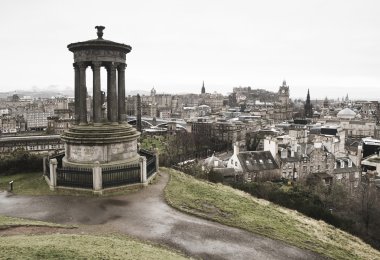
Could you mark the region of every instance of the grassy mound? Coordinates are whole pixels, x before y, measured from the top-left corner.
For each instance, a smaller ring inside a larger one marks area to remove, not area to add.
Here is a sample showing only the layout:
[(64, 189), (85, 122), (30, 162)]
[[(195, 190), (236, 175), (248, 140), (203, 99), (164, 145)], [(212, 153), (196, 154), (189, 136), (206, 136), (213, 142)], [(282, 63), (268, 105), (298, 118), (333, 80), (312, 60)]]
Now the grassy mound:
[(307, 217), (295, 211), (278, 206), (267, 201), (255, 198), (248, 194), (224, 185), (210, 183), (198, 180), (192, 177), (177, 171), (169, 169), (164, 169), (171, 174), (169, 183), (165, 190), (165, 196), (169, 204), (183, 211), (228, 225), (240, 228), (291, 244), (301, 248), (310, 250), (334, 259), (380, 259), (380, 252), (365, 243), (358, 238), (351, 235), (321, 221), (317, 221)]
[(0, 215), (0, 229), (5, 229), (11, 227), (30, 226), (49, 227), (68, 228), (73, 228), (76, 226), (71, 226), (58, 224), (45, 222), (41, 221), (33, 220), (18, 218), (3, 216)]
[[(46, 235), (22, 235), (0, 236), (0, 259), (188, 259), (178, 253), (170, 250), (166, 248), (139, 241), (123, 235), (106, 235), (102, 236), (90, 235), (68, 234), (50, 234)], [(11, 227), (21, 227), (30, 226), (62, 228), (71, 228), (75, 227), (45, 222), (12, 217), (0, 216), (0, 230)]]
[(67, 234), (54, 234), (50, 235), (42, 235), (30, 236), (20, 235), (0, 237), (0, 259), (134, 259), (187, 259), (177, 253), (161, 247), (140, 242), (125, 236), (118, 236), (114, 235), (110, 236), (79, 235)]

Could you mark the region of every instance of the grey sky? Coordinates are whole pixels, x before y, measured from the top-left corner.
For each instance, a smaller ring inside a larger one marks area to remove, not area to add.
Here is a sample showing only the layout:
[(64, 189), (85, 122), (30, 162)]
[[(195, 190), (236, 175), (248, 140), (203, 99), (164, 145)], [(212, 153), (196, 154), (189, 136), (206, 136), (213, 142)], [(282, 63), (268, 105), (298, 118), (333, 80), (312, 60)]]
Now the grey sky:
[(104, 38), (132, 45), (132, 52), (127, 55), (126, 87), (130, 90), (150, 90), (154, 85), (158, 93), (199, 92), (204, 79), (207, 92), (229, 93), (234, 86), (248, 86), (276, 91), (284, 78), (288, 81), (292, 97), (305, 97), (308, 87), (312, 97), (342, 97), (348, 93), (350, 97), (378, 99), (380, 83), (380, 1), (359, 0), (355, 1), (342, 0), (316, 1), (305, 0), (219, 1), (194, 0), (188, 1), (175, 0), (145, 1), (63, 1), (39, 0), (29, 1), (14, 0), (2, 2), (0, 12), (1, 31), (0, 38), (1, 75), (0, 92), (18, 89), (46, 88), (52, 85), (72, 88), (74, 79), (72, 54), (66, 48), (67, 44), (96, 38), (95, 25), (105, 25)]

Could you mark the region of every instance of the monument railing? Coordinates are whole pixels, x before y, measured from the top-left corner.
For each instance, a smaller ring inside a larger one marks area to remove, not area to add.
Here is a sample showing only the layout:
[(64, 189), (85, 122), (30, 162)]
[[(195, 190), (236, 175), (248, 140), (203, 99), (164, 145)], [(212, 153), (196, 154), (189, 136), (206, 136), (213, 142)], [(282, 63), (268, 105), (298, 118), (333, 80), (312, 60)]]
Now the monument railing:
[(157, 162), (158, 162), (157, 158), (157, 154), (154, 152), (143, 149), (140, 149), (140, 155), (145, 156), (147, 160), (147, 178), (148, 178), (154, 174), (157, 170)]
[(112, 187), (125, 185), (129, 184), (138, 183), (140, 182), (140, 164), (130, 164), (132, 165), (114, 167), (102, 168), (102, 184), (103, 188), (107, 188)]
[(61, 186), (77, 188), (88, 188), (92, 189), (93, 187), (93, 170), (90, 168), (70, 168), (64, 167), (62, 168), (58, 168), (56, 169), (57, 177), (57, 186)]
[(152, 156), (151, 158), (147, 159), (147, 178), (148, 178), (153, 175), (156, 171), (156, 156)]
[(95, 192), (107, 188), (111, 188), (133, 184), (146, 183), (158, 170), (158, 153), (145, 150), (139, 150), (140, 158), (139, 162), (127, 165), (101, 167), (98, 162), (96, 162), (87, 168), (62, 167), (63, 153), (44, 158), (44, 174), (49, 185), (52, 190), (56, 188), (73, 188), (90, 189)]

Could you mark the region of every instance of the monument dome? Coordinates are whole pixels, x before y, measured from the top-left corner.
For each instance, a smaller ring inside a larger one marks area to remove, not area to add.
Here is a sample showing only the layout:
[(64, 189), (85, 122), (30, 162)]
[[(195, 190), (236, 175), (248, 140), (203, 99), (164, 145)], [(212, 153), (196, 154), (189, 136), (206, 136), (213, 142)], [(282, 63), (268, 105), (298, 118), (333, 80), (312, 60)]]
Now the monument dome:
[(339, 112), (338, 111), (337, 117), (343, 119), (354, 119), (356, 117), (356, 113), (352, 110), (348, 108), (346, 108), (344, 109)]

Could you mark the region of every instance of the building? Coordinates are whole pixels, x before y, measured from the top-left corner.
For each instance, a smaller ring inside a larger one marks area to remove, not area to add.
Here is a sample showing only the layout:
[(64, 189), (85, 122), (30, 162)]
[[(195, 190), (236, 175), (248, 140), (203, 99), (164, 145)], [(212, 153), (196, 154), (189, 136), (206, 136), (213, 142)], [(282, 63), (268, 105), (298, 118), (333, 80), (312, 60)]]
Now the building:
[(270, 151), (240, 151), (239, 144), (234, 144), (234, 152), (227, 164), (227, 168), (231, 168), (235, 170), (237, 180), (245, 182), (274, 180), (282, 178), (281, 177), (278, 163), (277, 162)]
[(64, 144), (61, 140), (60, 135), (46, 135), (44, 136), (20, 136), (4, 137), (0, 138), (0, 153), (8, 153), (18, 149), (22, 149), (26, 151), (35, 152), (51, 152), (64, 149)]

